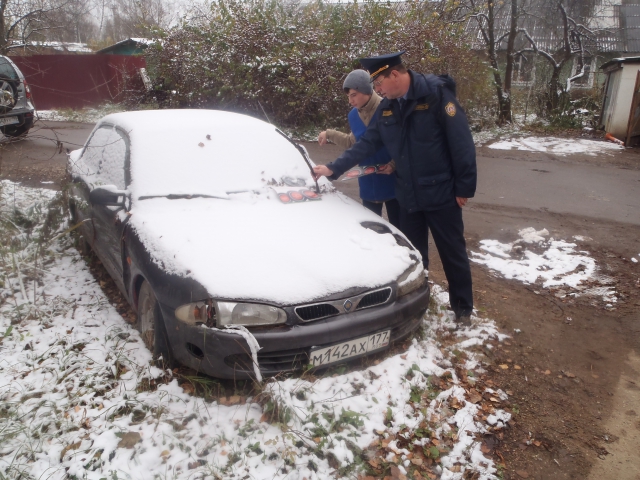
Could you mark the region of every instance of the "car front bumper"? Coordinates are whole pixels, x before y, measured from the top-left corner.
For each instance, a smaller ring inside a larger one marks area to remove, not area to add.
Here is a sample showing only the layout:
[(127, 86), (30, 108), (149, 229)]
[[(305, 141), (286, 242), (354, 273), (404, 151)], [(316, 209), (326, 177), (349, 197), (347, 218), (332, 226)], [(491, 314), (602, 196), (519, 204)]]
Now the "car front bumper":
[[(279, 373), (301, 369), (309, 363), (309, 351), (315, 347), (326, 347), (386, 330), (391, 330), (391, 343), (405, 338), (420, 326), (429, 302), (430, 287), (426, 282), (420, 289), (384, 305), (311, 322), (270, 328), (250, 330), (261, 348), (258, 354), (258, 362), (262, 376), (271, 376)], [(255, 378), (250, 348), (243, 337), (227, 330), (189, 325), (177, 320), (171, 308), (161, 305), (163, 315), (174, 356), (182, 364), (198, 371), (218, 378), (237, 379)]]

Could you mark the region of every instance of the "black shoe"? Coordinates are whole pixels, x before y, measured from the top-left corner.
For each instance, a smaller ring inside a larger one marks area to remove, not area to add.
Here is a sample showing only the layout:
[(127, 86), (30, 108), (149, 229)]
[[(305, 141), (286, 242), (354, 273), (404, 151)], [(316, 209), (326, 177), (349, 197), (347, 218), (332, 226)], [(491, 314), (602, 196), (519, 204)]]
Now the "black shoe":
[(456, 318), (455, 322), (457, 327), (468, 327), (472, 325), (471, 318), (471, 313), (467, 312), (462, 312), (461, 314), (457, 315), (456, 314)]

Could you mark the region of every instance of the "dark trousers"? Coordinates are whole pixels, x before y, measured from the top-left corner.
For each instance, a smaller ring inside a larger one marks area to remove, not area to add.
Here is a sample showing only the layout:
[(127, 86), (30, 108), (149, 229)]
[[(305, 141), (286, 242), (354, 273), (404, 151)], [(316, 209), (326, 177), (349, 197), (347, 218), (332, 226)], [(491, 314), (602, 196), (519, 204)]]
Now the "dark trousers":
[(389, 222), (397, 228), (400, 229), (401, 220), (400, 219), (400, 207), (398, 201), (395, 199), (388, 200), (384, 202), (376, 202), (367, 201), (363, 199), (362, 201), (364, 206), (378, 215), (382, 217), (382, 209), (383, 203), (386, 207)]
[(467, 254), (461, 208), (456, 204), (455, 206), (433, 211), (419, 211), (410, 213), (401, 208), (401, 229), (422, 255), (424, 267), (428, 270), (428, 234), (430, 230), (440, 256), (449, 286), (450, 306), (456, 315), (469, 314), (473, 308), (472, 283), (469, 258)]

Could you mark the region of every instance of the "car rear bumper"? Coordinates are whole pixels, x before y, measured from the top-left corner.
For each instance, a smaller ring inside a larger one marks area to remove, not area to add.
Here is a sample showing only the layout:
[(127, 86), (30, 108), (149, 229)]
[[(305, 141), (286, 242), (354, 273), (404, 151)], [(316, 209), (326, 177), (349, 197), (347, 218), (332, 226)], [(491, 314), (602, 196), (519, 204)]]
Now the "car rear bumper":
[(32, 126), (34, 119), (34, 112), (32, 109), (24, 108), (15, 108), (7, 113), (2, 115), (3, 118), (17, 117), (18, 121), (19, 122), (7, 125), (5, 127), (11, 128), (15, 128), (20, 127), (26, 125), (28, 129)]
[[(391, 343), (405, 338), (420, 326), (429, 302), (430, 287), (426, 281), (423, 287), (388, 304), (303, 324), (251, 331), (261, 348), (258, 354), (258, 362), (262, 376), (270, 376), (279, 373), (301, 369), (309, 363), (309, 353), (312, 348), (328, 346), (391, 329)], [(162, 310), (174, 356), (182, 364), (209, 375), (219, 378), (245, 379), (254, 377), (250, 348), (242, 336), (224, 330), (188, 325), (175, 319), (173, 311), (163, 306)]]

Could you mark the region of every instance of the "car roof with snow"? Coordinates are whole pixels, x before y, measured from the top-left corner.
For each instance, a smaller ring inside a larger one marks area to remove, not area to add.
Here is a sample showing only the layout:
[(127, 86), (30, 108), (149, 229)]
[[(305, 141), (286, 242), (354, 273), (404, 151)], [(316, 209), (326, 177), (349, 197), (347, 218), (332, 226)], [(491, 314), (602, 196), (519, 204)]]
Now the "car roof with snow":
[(112, 114), (103, 118), (96, 128), (109, 124), (117, 126), (128, 135), (131, 161), (131, 183), (129, 189), (135, 197), (157, 195), (182, 194), (201, 194), (218, 195), (233, 191), (260, 189), (266, 185), (280, 182), (282, 177), (302, 178), (308, 186), (313, 184), (309, 169), (300, 152), (273, 125), (246, 115), (214, 110), (162, 110), (158, 111), (140, 111)]

